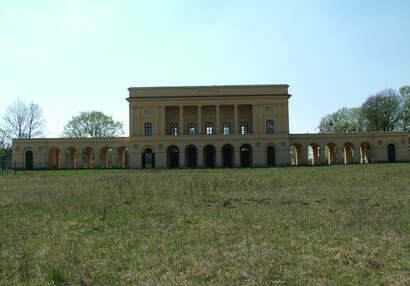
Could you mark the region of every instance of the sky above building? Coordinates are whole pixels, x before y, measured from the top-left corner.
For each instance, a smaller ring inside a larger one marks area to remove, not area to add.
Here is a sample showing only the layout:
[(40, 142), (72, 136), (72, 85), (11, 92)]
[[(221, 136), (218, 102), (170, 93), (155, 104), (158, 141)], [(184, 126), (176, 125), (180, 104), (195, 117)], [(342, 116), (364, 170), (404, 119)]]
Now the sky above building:
[(17, 98), (39, 104), (47, 121), (47, 137), (59, 137), (66, 122), (81, 111), (99, 110), (124, 123), (124, 134), (128, 137), (128, 87), (160, 86), (211, 85), (288, 84), (291, 97), (289, 101), (290, 133), (315, 133), (322, 117), (343, 107), (358, 107), (370, 96), (386, 88), (398, 89), (404, 85), (410, 85), (410, 1), (406, 0), (287, 1), (195, 0), (150, 1), (124, 0), (47, 0), (0, 0), (0, 113)]

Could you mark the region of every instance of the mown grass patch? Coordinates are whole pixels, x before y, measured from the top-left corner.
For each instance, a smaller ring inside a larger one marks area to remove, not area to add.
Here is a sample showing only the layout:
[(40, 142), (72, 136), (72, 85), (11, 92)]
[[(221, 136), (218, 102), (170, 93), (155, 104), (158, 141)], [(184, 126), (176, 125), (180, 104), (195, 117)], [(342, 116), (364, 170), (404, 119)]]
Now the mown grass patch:
[(410, 163), (400, 164), (387, 164), (256, 169), (176, 170), (86, 170), (20, 172), (0, 177), (0, 285), (20, 284), (91, 285), (165, 284), (170, 285), (220, 284), (253, 285), (347, 285), (405, 285), (409, 283), (409, 253), (410, 213), (409, 209)]

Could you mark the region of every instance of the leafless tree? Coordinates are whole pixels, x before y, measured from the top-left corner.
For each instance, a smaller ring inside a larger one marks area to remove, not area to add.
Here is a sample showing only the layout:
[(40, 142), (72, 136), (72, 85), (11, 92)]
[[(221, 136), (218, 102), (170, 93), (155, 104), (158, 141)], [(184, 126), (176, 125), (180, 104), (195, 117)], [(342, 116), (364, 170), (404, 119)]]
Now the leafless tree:
[(36, 104), (32, 102), (28, 104), (24, 101), (19, 98), (6, 108), (5, 112), (2, 117), (2, 121), (0, 127), (1, 138), (5, 145), (10, 145), (13, 138), (31, 138), (44, 136), (45, 130), (45, 124), (46, 122), (43, 116), (42, 109)]

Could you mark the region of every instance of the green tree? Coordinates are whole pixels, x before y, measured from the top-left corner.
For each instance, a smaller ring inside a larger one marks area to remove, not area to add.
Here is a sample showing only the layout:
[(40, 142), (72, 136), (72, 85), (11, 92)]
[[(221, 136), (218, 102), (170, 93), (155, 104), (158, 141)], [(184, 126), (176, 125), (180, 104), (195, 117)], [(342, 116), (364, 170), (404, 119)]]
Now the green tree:
[(410, 121), (410, 86), (404, 86), (399, 89), (400, 96), (401, 95), (404, 106), (404, 120), (403, 124), (404, 130), (410, 131), (409, 125)]
[(322, 117), (318, 127), (321, 133), (335, 132), (339, 133), (346, 132), (361, 132), (365, 130), (364, 120), (362, 116), (361, 109), (360, 107), (356, 108), (350, 108), (344, 107), (331, 114), (325, 115), (327, 116)]
[(110, 116), (108, 116), (103, 113), (99, 111), (92, 111), (88, 112), (80, 112), (80, 114), (71, 118), (64, 127), (63, 133), (63, 137), (78, 138), (104, 138), (121, 136), (124, 134), (123, 129), (123, 123), (116, 121)]
[(396, 90), (392, 89), (386, 89), (381, 91), (375, 95), (371, 96), (363, 103), (362, 108), (362, 112), (363, 116), (366, 120), (366, 124), (367, 130), (372, 131), (394, 131), (405, 130), (405, 126), (403, 126), (405, 119), (405, 104), (403, 98), (398, 94)]

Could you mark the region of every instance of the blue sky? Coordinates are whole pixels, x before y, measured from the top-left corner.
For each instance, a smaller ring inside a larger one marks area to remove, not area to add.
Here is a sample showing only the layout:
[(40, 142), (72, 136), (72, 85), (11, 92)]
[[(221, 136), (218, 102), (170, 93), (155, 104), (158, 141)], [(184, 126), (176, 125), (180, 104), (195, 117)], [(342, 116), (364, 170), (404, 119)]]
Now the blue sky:
[(343, 107), (358, 107), (371, 95), (385, 88), (397, 89), (404, 85), (410, 85), (410, 1), (363, 1), (274, 1), (174, 0), (170, 1), (78, 0), (0, 0), (0, 113), (4, 112), (6, 106), (19, 97), (28, 102), (32, 101), (40, 105), (47, 120), (47, 137), (57, 137), (61, 134), (64, 124), (80, 111), (99, 110), (124, 123), (124, 131), (128, 136), (128, 87), (147, 86), (273, 84), (289, 84), (290, 129), (292, 133), (316, 132), (321, 117)]

